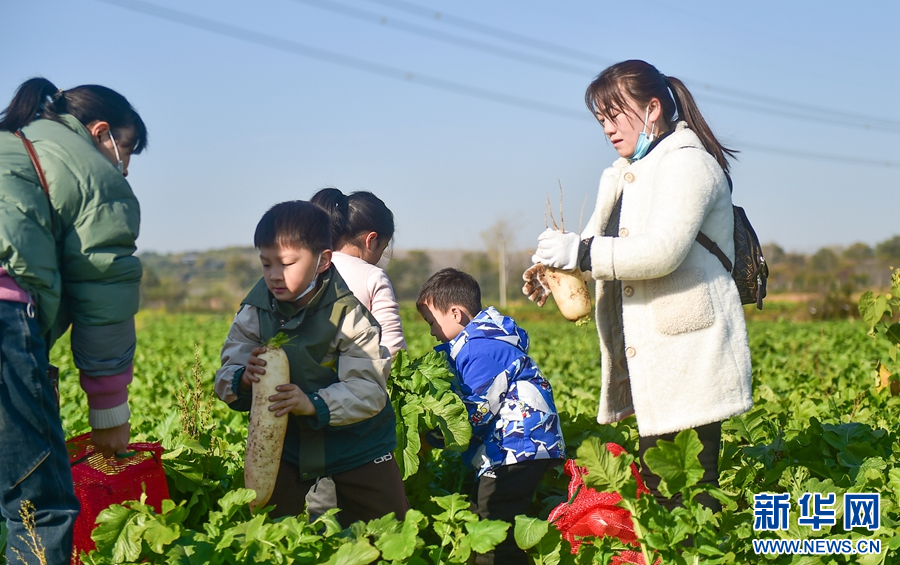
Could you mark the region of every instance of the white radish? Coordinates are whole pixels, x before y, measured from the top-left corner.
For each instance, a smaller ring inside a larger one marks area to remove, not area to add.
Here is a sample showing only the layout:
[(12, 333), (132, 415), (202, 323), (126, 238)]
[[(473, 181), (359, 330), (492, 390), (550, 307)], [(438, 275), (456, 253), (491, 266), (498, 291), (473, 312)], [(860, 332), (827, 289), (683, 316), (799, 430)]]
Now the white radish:
[(248, 437), (245, 459), (245, 487), (256, 491), (256, 498), (248, 504), (252, 510), (265, 506), (273, 492), (279, 469), (288, 420), (287, 414), (277, 418), (275, 412), (268, 410), (271, 403), (269, 397), (277, 393), (276, 386), (290, 383), (290, 372), (287, 356), (281, 347), (270, 342), (265, 353), (260, 354), (259, 358), (266, 361), (265, 374), (258, 375), (259, 381), (252, 384), (252, 404), (249, 418)]
[(592, 310), (591, 300), (582, 273), (579, 269), (565, 270), (547, 267), (545, 273), (547, 283), (561, 313), (569, 321), (577, 321), (588, 315)]
[[(582, 319), (590, 313), (592, 308), (590, 296), (581, 270), (577, 268), (570, 270), (564, 270), (550, 267), (546, 267), (544, 273), (546, 282), (555, 300), (560, 311), (567, 320), (576, 322)], [(559, 213), (561, 226), (556, 224), (548, 193), (547, 198), (547, 211), (553, 224), (554, 229), (565, 232), (565, 228), (563, 212), (563, 189), (559, 181), (560, 199)]]

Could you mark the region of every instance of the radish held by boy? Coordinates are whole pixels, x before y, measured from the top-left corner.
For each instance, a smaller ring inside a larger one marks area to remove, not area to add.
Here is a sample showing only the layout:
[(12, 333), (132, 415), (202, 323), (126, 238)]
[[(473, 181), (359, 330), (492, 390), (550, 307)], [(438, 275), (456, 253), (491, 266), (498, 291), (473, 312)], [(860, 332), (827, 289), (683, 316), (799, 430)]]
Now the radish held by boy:
[(245, 459), (245, 486), (255, 491), (257, 496), (249, 505), (252, 510), (264, 506), (269, 500), (273, 492), (279, 469), (288, 420), (286, 416), (278, 417), (275, 412), (269, 410), (270, 397), (278, 393), (276, 386), (290, 384), (290, 374), (287, 356), (282, 347), (288, 340), (284, 334), (279, 333), (266, 344), (264, 352), (257, 356), (266, 362), (264, 374), (258, 375), (258, 381), (252, 384), (252, 405), (249, 418), (248, 437)]

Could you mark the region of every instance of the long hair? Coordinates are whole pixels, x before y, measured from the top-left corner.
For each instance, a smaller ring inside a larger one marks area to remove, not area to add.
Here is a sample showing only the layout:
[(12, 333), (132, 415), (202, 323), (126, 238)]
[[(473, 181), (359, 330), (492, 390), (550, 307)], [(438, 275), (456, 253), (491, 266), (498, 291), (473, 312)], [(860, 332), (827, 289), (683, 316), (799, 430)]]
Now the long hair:
[(87, 125), (95, 121), (105, 121), (123, 137), (122, 144), (131, 148), (131, 154), (140, 154), (147, 147), (147, 129), (142, 119), (124, 96), (109, 88), (97, 85), (83, 85), (64, 91), (59, 89), (51, 82), (44, 78), (32, 78), (20, 85), (8, 107), (0, 115), (0, 131), (14, 132), (40, 118), (60, 121), (61, 114), (70, 114), (83, 124)]
[(692, 95), (682, 81), (674, 77), (666, 77), (650, 64), (640, 60), (628, 60), (611, 66), (600, 73), (587, 88), (585, 95), (585, 103), (593, 115), (599, 119), (600, 115), (613, 116), (629, 110), (628, 97), (642, 107), (647, 105), (652, 98), (658, 98), (662, 107), (662, 119), (667, 129), (673, 129), (676, 119), (685, 121), (690, 129), (698, 136), (704, 147), (716, 160), (727, 174), (729, 170), (728, 158), (735, 158), (737, 151), (724, 146), (718, 141), (700, 112)]

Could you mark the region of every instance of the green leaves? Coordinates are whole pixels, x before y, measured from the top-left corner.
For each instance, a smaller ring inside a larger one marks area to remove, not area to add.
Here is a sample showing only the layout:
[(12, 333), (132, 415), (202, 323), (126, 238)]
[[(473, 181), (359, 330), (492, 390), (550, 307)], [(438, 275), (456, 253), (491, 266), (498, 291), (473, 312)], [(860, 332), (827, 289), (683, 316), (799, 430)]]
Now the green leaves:
[(524, 549), (529, 549), (537, 545), (548, 532), (549, 526), (547, 521), (525, 516), (517, 516), (515, 520), (515, 526), (514, 533), (516, 542), (519, 548)]
[(459, 396), (451, 390), (452, 375), (443, 356), (435, 351), (412, 361), (406, 352), (401, 350), (397, 355), (392, 367), (389, 391), (394, 409), (398, 416), (397, 426), (398, 444), (398, 461), (404, 481), (419, 470), (419, 454), (422, 446), (420, 435), (438, 429), (443, 435), (446, 449), (461, 451), (466, 449), (471, 438), (471, 428), (465, 406)]
[(276, 349), (283, 348), (288, 342), (289, 344), (290, 339), (285, 333), (279, 332), (265, 343), (265, 347), (272, 349)]
[(634, 459), (629, 453), (624, 453), (617, 457), (608, 451), (604, 442), (594, 437), (590, 437), (577, 449), (577, 459), (580, 465), (586, 466), (590, 472), (584, 477), (585, 484), (599, 491), (621, 492), (629, 481), (633, 480), (630, 469), (630, 465)]
[(665, 496), (670, 497), (688, 487), (694, 486), (703, 476), (704, 471), (698, 457), (703, 448), (695, 430), (690, 429), (679, 432), (676, 436), (674, 442), (660, 440), (656, 447), (648, 449), (644, 455), (644, 459), (652, 472), (658, 475), (662, 478), (659, 489)]

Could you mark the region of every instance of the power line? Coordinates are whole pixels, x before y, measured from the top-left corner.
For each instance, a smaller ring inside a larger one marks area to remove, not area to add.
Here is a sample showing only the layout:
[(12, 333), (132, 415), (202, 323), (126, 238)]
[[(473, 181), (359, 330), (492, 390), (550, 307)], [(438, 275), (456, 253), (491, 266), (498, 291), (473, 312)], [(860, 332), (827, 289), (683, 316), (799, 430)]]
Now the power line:
[[(710, 104), (730, 107), (741, 111), (745, 111), (770, 115), (777, 115), (801, 121), (818, 124), (823, 124), (823, 119), (817, 116), (800, 114), (787, 110), (771, 107), (762, 106), (746, 103), (738, 104), (707, 93), (701, 93), (696, 96)], [(837, 117), (828, 121), (835, 125), (840, 125), (862, 129), (869, 131), (878, 131), (890, 133), (900, 133), (897, 129), (880, 127), (878, 124), (867, 124), (854, 121), (849, 118)]]
[(606, 66), (616, 61), (599, 58), (592, 54), (505, 30), (442, 12), (422, 7), (412, 3), (401, 0), (367, 0), (374, 3), (425, 18), (445, 23), (451, 26), (504, 40), (511, 43), (515, 43), (533, 49), (537, 49), (594, 64), (602, 64)]
[(593, 76), (593, 70), (582, 67), (578, 67), (555, 60), (524, 53), (442, 32), (426, 27), (398, 20), (367, 11), (329, 1), (317, 0), (293, 0), (294, 2), (304, 4), (351, 18), (386, 27), (392, 27), (405, 32), (450, 44), (459, 45), (483, 52), (487, 52), (511, 59), (520, 61), (560, 72), (567, 72), (583, 76)]
[[(566, 118), (583, 120), (587, 119), (587, 112), (579, 112), (563, 107), (504, 94), (403, 70), (286, 40), (280, 38), (144, 2), (140, 0), (97, 0), (134, 11), (228, 37), (350, 68), (402, 81), (416, 83), (436, 89)], [(742, 143), (740, 147), (776, 154), (860, 165), (876, 165), (890, 167), (900, 167), (900, 163), (820, 154)]]
[[(373, 3), (446, 24), (461, 29), (535, 49), (592, 63), (607, 66), (613, 61), (607, 59), (599, 58), (590, 53), (539, 40), (498, 28), (430, 9), (402, 0), (367, 0)], [(738, 89), (716, 85), (703, 81), (691, 81), (699, 84), (708, 91), (717, 91), (726, 95), (771, 105), (793, 108), (805, 113), (799, 114), (783, 110), (776, 111), (779, 115), (805, 120), (814, 120), (818, 123), (828, 122), (847, 127), (855, 127), (871, 131), (878, 130), (900, 134), (900, 121), (852, 113), (800, 103), (775, 97), (746, 92)], [(740, 108), (740, 103), (722, 100), (722, 104)], [(769, 113), (767, 108), (755, 107), (750, 111)]]
[(144, 2), (139, 0), (98, 0), (103, 2), (207, 31), (330, 63), (386, 77), (494, 102), (501, 103), (568, 118), (583, 120), (588, 118), (587, 112), (580, 112), (567, 108), (488, 90), (409, 71), (329, 51), (246, 29)]
[(900, 162), (886, 160), (872, 159), (866, 159), (836, 155), (831, 155), (800, 151), (790, 149), (776, 148), (750, 143), (741, 142), (736, 144), (743, 150), (748, 149), (752, 151), (756, 151), (785, 156), (799, 157), (835, 163), (842, 163), (856, 165), (862, 165), (883, 167), (890, 168), (900, 168)]

